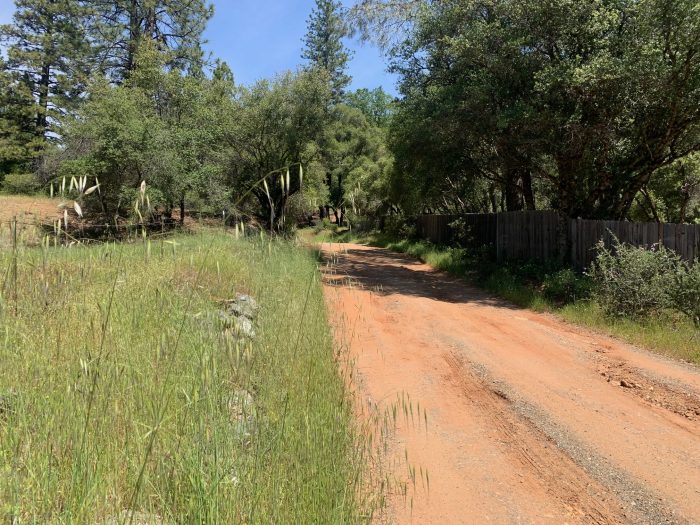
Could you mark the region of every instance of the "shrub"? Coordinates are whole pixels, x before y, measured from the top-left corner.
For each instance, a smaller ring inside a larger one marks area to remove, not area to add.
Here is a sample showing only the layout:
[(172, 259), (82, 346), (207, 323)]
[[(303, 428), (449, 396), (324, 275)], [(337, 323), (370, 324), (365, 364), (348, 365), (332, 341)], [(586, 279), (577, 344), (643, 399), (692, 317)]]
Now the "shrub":
[(285, 213), (285, 219), (287, 224), (297, 226), (304, 226), (311, 225), (313, 212), (313, 207), (308, 204), (305, 197), (302, 193), (296, 193), (288, 198)]
[(331, 230), (336, 231), (332, 228), (336, 226), (335, 224), (331, 222), (329, 218), (323, 218), (318, 222), (314, 228), (315, 233), (319, 233), (323, 231), (327, 231)]
[(671, 299), (674, 308), (687, 315), (692, 319), (696, 326), (700, 327), (700, 260), (696, 260), (695, 264), (681, 264), (675, 274), (675, 280), (674, 285), (671, 290)]
[(3, 183), (2, 188), (5, 193), (16, 194), (34, 194), (39, 191), (41, 186), (40, 183), (35, 175), (31, 173), (11, 173), (6, 175)]
[(347, 221), (351, 226), (352, 230), (357, 233), (369, 233), (377, 230), (380, 226), (380, 219), (374, 215), (368, 214), (361, 214), (349, 211), (346, 216)]
[(525, 261), (512, 262), (513, 266), (511, 269), (516, 275), (528, 281), (535, 282), (544, 282), (547, 276), (555, 273), (561, 269), (562, 266), (553, 261), (547, 261), (527, 260)]
[(542, 292), (546, 298), (559, 303), (570, 303), (590, 297), (592, 287), (590, 280), (587, 276), (579, 274), (573, 270), (568, 268), (546, 275), (543, 281)]
[(403, 239), (416, 239), (416, 229), (414, 221), (410, 220), (403, 216), (395, 215), (391, 215), (385, 218), (383, 233), (392, 238)]
[(466, 247), (475, 245), (472, 227), (466, 223), (465, 217), (459, 217), (450, 223), (449, 226), (452, 233), (452, 241), (461, 247)]
[(598, 255), (594, 263), (590, 274), (596, 284), (596, 298), (606, 314), (613, 317), (627, 317), (639, 319), (648, 317), (672, 306), (671, 293), (674, 287), (676, 274), (681, 263), (680, 258), (673, 252), (666, 249), (662, 246), (656, 246), (650, 249), (626, 246), (616, 240), (612, 251), (599, 242)]

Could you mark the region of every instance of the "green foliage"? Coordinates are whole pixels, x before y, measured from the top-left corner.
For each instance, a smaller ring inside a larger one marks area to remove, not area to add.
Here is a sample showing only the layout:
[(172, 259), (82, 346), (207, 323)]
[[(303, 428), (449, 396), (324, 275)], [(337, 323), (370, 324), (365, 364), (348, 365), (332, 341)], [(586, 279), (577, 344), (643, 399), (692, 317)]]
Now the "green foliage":
[(15, 73), (26, 89), (30, 91), (35, 102), (33, 113), (35, 134), (42, 139), (52, 137), (51, 132), (56, 132), (61, 116), (79, 104), (80, 98), (88, 79), (92, 49), (83, 24), (87, 11), (83, 3), (75, 0), (15, 0), (15, 10), (12, 23), (0, 27), (0, 42), (7, 45), (7, 69)]
[(37, 179), (36, 175), (32, 173), (11, 173), (6, 175), (1, 186), (3, 192), (11, 194), (27, 194), (29, 195), (37, 193), (41, 188), (41, 184)]
[(137, 60), (139, 65), (125, 84), (116, 87), (100, 81), (92, 85), (90, 98), (76, 119), (67, 126), (65, 140), (67, 147), (56, 176), (86, 175), (98, 178), (101, 184), (99, 210), (111, 216), (123, 216), (129, 213), (135, 202), (126, 196), (135, 194), (144, 180), (153, 193), (151, 203), (155, 211), (170, 217), (174, 208), (197, 196), (211, 196), (211, 204), (219, 215), (232, 204), (224, 189), (222, 147), (225, 122), (222, 117), (231, 113), (232, 101), (228, 93), (232, 89), (227, 80), (210, 80), (184, 76), (177, 71), (167, 71), (163, 68), (162, 55), (151, 46), (143, 46)]
[(406, 221), (404, 217), (397, 215), (391, 215), (386, 217), (384, 223), (384, 227), (382, 230), (382, 234), (386, 235), (388, 238), (412, 240), (416, 238), (416, 229), (414, 225), (407, 221)]
[(644, 319), (660, 313), (665, 309), (672, 307), (671, 291), (674, 287), (674, 278), (680, 266), (680, 259), (675, 253), (660, 246), (649, 249), (627, 246), (617, 242), (612, 249), (607, 248), (601, 243), (598, 247), (598, 254), (590, 273), (596, 284), (596, 299), (606, 314), (612, 317), (627, 317), (635, 319)]
[(696, 327), (700, 328), (700, 260), (696, 260), (694, 264), (689, 264), (681, 263), (674, 273), (674, 281), (673, 286), (670, 290), (670, 294), (673, 307), (679, 311), (685, 314), (695, 323)]
[(338, 225), (332, 222), (327, 218), (322, 218), (314, 228), (315, 233), (328, 232), (332, 232), (333, 234), (337, 233), (338, 229)]
[(41, 147), (43, 140), (36, 137), (35, 106), (31, 91), (25, 82), (15, 73), (11, 72), (6, 64), (0, 58), (0, 182), (4, 175), (14, 171), (27, 169), (37, 150)]
[(100, 60), (99, 69), (116, 81), (121, 82), (128, 78), (137, 66), (137, 60), (143, 45), (151, 46), (155, 44), (165, 58), (166, 68), (188, 73), (201, 78), (203, 62), (202, 36), (208, 21), (213, 15), (213, 6), (206, 0), (151, 0), (142, 2), (130, 0), (113, 0), (106, 2), (99, 0), (85, 0), (91, 15), (87, 25), (91, 36), (94, 40)]
[(341, 4), (338, 0), (315, 0), (315, 6), (307, 22), (307, 31), (304, 41), (304, 49), (302, 58), (308, 61), (313, 68), (319, 69), (327, 73), (334, 102), (340, 101), (345, 89), (349, 84), (352, 78), (347, 75), (347, 65), (351, 55), (341, 40), (347, 34), (340, 14)]
[[(294, 74), (289, 72), (270, 81), (263, 80), (250, 87), (239, 87), (230, 110), (219, 115), (224, 124), (222, 143), (226, 146), (223, 158), (225, 165), (225, 180), (236, 196), (250, 196), (244, 203), (247, 210), (273, 228), (282, 228), (288, 199), (303, 189), (310, 199), (324, 197), (323, 180), (315, 170), (307, 169), (303, 174), (299, 167), (307, 167), (318, 155), (317, 141), (327, 124), (327, 107), (331, 96), (327, 74), (317, 71), (304, 71)], [(309, 202), (312, 210), (319, 202)], [(287, 184), (287, 169), (289, 169), (289, 184)]]
[(393, 197), (405, 200), (404, 208), (420, 211), (427, 208), (507, 209), (533, 208), (544, 202), (573, 217), (619, 219), (628, 215), (637, 195), (652, 182), (658, 170), (698, 150), (700, 146), (700, 114), (697, 110), (697, 93), (700, 88), (700, 18), (695, 0), (619, 2), (535, 1), (493, 0), (486, 2), (452, 0), (427, 3), (419, 12), (413, 33), (394, 53), (394, 69), (400, 76), (401, 99), (392, 122), (391, 145), (398, 162)]
[(589, 278), (580, 274), (569, 268), (545, 275), (542, 284), (542, 292), (545, 298), (559, 304), (567, 304), (582, 300), (588, 299), (592, 292), (592, 284)]
[(637, 196), (631, 214), (633, 218), (642, 221), (652, 221), (676, 223), (700, 223), (700, 158), (696, 153), (658, 170), (653, 174), (649, 182), (640, 192)]
[(319, 157), (311, 168), (325, 179), (328, 189), (328, 203), (335, 211), (339, 225), (343, 225), (349, 212), (351, 219), (375, 215), (384, 203), (385, 187), (388, 173), (392, 165), (392, 159), (385, 146), (383, 133), (381, 129), (369, 123), (364, 114), (359, 110), (340, 104), (332, 109), (329, 122), (318, 141)]
[[(13, 410), (0, 411), (0, 514), (12, 523), (106, 523), (128, 508), (159, 516), (165, 523), (314, 523), (343, 524), (360, 522), (361, 448), (356, 445), (351, 410), (334, 356), (317, 265), (313, 253), (282, 242), (234, 240), (230, 234), (208, 232), (156, 242), (63, 249), (19, 249), (17, 278), (6, 283), (5, 306), (0, 312), (0, 401)], [(260, 306), (253, 340), (240, 340), (226, 333), (218, 317), (224, 300), (235, 298), (238, 292), (251, 294)], [(12, 251), (0, 252), (0, 265), (9, 267)], [(241, 394), (251, 400), (242, 406)]]
[(381, 128), (387, 128), (393, 112), (393, 98), (380, 87), (371, 90), (362, 88), (346, 93), (344, 99), (345, 104), (353, 108), (360, 110), (372, 124)]
[(429, 5), (429, 0), (359, 0), (345, 13), (345, 18), (353, 34), (357, 34), (362, 40), (376, 44), (381, 50), (386, 51), (391, 49), (404, 38), (405, 34), (409, 31), (417, 19), (422, 9)]
[(134, 202), (122, 202), (119, 198), (125, 185), (136, 189), (147, 176), (156, 152), (155, 134), (160, 125), (145, 93), (139, 90), (102, 84), (93, 86), (91, 98), (82, 110), (79, 118), (72, 122), (66, 129), (67, 158), (60, 166), (57, 177), (76, 174), (99, 178), (102, 188), (102, 200), (106, 213), (112, 216), (125, 215)]

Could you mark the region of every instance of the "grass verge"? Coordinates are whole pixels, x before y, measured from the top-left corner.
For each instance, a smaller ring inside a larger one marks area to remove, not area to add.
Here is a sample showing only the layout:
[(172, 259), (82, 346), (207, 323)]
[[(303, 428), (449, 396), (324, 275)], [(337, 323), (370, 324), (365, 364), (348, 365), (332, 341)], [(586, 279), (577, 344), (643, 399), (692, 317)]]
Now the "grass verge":
[[(124, 510), (140, 511), (157, 523), (349, 523), (359, 521), (357, 448), (351, 409), (335, 360), (314, 254), (284, 242), (237, 240), (223, 233), (207, 232), (158, 242), (92, 247), (18, 249), (0, 253), (3, 286), (0, 310), (0, 522), (98, 524), (130, 522)], [(235, 297), (237, 292), (250, 293), (261, 306), (252, 342), (227, 335), (218, 314), (222, 301)]]
[(546, 276), (546, 269), (535, 272), (523, 269), (523, 265), (498, 265), (491, 263), (485, 264), (478, 254), (459, 248), (437, 246), (427, 242), (404, 239), (399, 240), (382, 234), (362, 235), (346, 232), (335, 235), (329, 232), (316, 233), (317, 242), (361, 242), (407, 254), (419, 259), (435, 268), (463, 278), (519, 306), (537, 311), (553, 313), (572, 323), (605, 333), (642, 347), (691, 363), (700, 364), (700, 332), (688, 318), (670, 314), (644, 322), (621, 319), (612, 319), (606, 316), (594, 300), (586, 299), (565, 304), (552, 300), (543, 292), (542, 281)]

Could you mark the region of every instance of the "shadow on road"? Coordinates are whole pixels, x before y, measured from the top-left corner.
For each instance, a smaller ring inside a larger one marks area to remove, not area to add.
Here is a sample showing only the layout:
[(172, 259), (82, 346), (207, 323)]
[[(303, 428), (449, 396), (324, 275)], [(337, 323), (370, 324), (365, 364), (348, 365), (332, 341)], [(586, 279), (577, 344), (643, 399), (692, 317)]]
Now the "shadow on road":
[(448, 303), (476, 303), (514, 310), (521, 310), (520, 307), (494, 297), (458, 278), (432, 268), (409, 256), (380, 248), (351, 245), (334, 244), (331, 249), (325, 244), (322, 251), (324, 260), (328, 263), (323, 269), (324, 279), (328, 284), (336, 286), (360, 286), (384, 295), (396, 294), (421, 297)]

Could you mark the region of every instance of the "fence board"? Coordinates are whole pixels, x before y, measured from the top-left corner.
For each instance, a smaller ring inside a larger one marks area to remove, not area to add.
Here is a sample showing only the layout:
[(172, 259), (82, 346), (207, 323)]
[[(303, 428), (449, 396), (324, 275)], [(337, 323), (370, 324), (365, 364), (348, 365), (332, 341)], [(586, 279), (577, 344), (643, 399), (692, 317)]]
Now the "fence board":
[[(498, 259), (526, 259), (545, 260), (559, 258), (559, 231), (562, 226), (557, 213), (552, 211), (526, 211), (491, 214), (443, 215), (423, 215), (418, 218), (417, 229), (419, 236), (437, 244), (449, 244), (455, 241), (455, 231), (450, 225), (456, 220), (462, 218), (470, 233), (470, 242), (474, 247), (493, 246)], [(649, 247), (658, 244), (676, 252), (684, 259), (692, 262), (700, 257), (700, 225), (686, 225), (647, 223), (633, 223), (622, 221), (602, 221), (573, 219), (568, 222), (565, 232), (570, 243), (565, 255), (573, 265), (580, 268), (588, 267), (595, 258), (595, 247), (601, 239), (607, 247), (612, 246), (615, 237), (621, 242), (635, 246)]]

